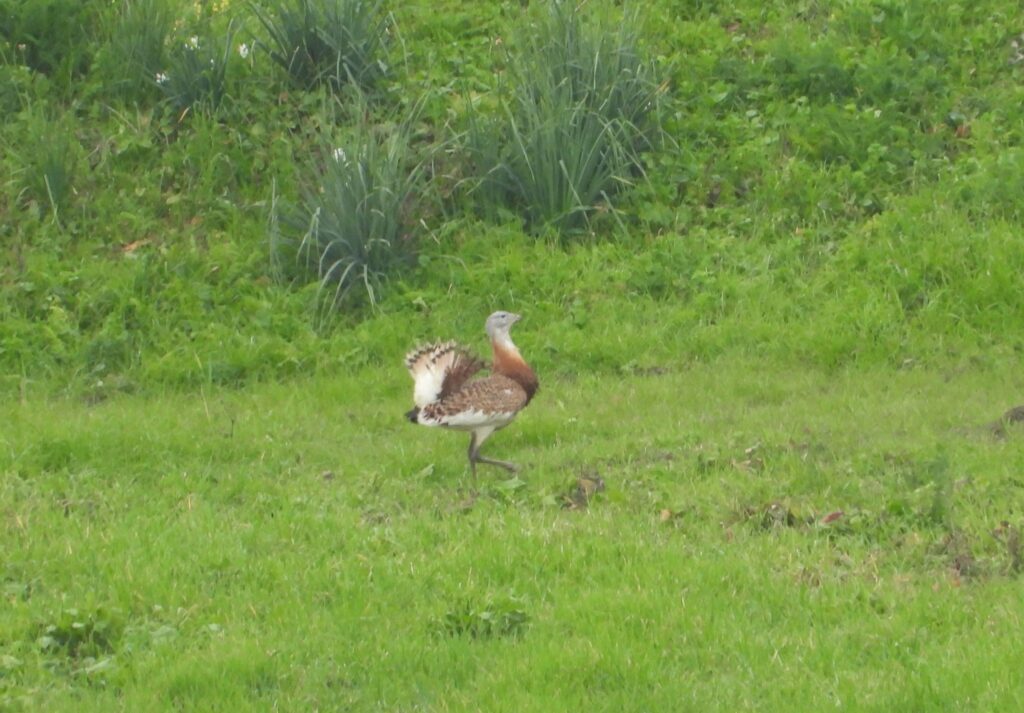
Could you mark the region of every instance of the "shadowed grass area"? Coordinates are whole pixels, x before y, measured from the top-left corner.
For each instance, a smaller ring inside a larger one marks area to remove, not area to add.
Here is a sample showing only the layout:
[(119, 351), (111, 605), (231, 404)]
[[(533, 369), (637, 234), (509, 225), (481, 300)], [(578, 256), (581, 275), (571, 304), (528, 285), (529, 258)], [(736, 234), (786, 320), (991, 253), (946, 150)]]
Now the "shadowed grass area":
[[(60, 400), (3, 406), (4, 431), (0, 441), (4, 539), (12, 544), (0, 575), (7, 604), (0, 616), (4, 703), (44, 709), (231, 709), (255, 707), (391, 709), (418, 706), (450, 710), (652, 709), (791, 710), (794, 704), (853, 708), (988, 709), (1021, 703), (1014, 630), (1021, 614), (1019, 592), (1022, 435), (1013, 430), (1000, 441), (983, 427), (1021, 379), (1012, 365), (980, 371), (795, 371), (724, 359), (695, 369), (679, 366), (623, 378), (553, 378), (517, 423), (487, 443), (491, 453), (524, 463), (520, 479), (485, 470), (480, 497), (469, 498), (462, 434), (414, 428), (401, 419), (409, 385), (400, 367), (335, 379), (188, 396), (122, 397), (92, 408)], [(606, 485), (582, 503), (570, 497), (584, 475)], [(64, 630), (87, 643), (70, 646)]]

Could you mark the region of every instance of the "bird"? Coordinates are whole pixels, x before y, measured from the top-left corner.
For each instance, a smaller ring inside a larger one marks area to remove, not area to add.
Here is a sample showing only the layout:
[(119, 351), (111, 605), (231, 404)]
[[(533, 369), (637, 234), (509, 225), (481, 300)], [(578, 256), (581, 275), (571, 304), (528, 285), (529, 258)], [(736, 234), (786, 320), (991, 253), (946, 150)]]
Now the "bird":
[(474, 486), (477, 482), (477, 463), (497, 466), (515, 474), (518, 470), (517, 464), (480, 455), (480, 447), (496, 431), (508, 426), (522, 409), (530, 403), (539, 388), (538, 378), (512, 340), (509, 330), (521, 319), (521, 315), (505, 311), (496, 311), (487, 318), (484, 326), (492, 346), (492, 362), (489, 375), (476, 377), (485, 367), (484, 362), (455, 341), (436, 342), (415, 348), (405, 356), (405, 365), (414, 381), (414, 407), (406, 413), (406, 418), (413, 423), (431, 427), (439, 427), (470, 432), (468, 455)]

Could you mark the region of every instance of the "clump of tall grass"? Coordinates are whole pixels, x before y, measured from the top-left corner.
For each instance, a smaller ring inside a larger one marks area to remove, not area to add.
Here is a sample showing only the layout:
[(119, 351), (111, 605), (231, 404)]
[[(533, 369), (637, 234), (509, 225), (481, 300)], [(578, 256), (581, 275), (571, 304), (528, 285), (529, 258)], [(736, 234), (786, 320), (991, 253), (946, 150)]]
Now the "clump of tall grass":
[(111, 18), (108, 29), (108, 40), (102, 49), (98, 62), (109, 89), (112, 93), (127, 99), (141, 100), (154, 94), (154, 80), (166, 67), (166, 41), (173, 29), (174, 15), (166, 0), (123, 0)]
[(22, 115), (24, 122), (23, 130), (16, 132), (16, 142), (5, 148), (14, 159), (17, 174), (20, 178), (21, 196), (31, 206), (35, 206), (41, 218), (44, 214), (50, 214), (58, 224), (62, 223), (65, 212), (70, 206), (75, 193), (74, 186), (82, 152), (82, 148), (68, 119), (49, 119), (42, 111), (31, 108)]
[(387, 70), (384, 58), (391, 17), (383, 11), (381, 1), (365, 0), (273, 0), (252, 5), (254, 12), (270, 36), (269, 55), (287, 74), (294, 83), (305, 88), (325, 83), (336, 89), (351, 82), (364, 89), (370, 88)]
[(616, 17), (599, 11), (586, 13), (567, 1), (550, 3), (540, 18), (520, 31), (515, 51), (509, 57), (508, 80), (497, 115), (487, 117), (471, 111), (467, 144), (479, 182), (475, 189), (486, 209), (493, 212), (505, 209), (522, 214), (531, 231), (550, 225), (561, 231), (571, 231), (587, 224), (591, 214), (637, 176), (641, 168), (640, 152), (652, 141), (661, 87), (653, 63), (644, 58), (639, 41), (639, 15), (633, 10)]
[(48, 77), (63, 89), (71, 88), (88, 72), (94, 57), (95, 43), (91, 40), (95, 34), (103, 12), (103, 3), (78, 0), (0, 0), (0, 51), (4, 61), (22, 64)]
[(420, 222), (415, 214), (422, 198), (426, 172), (411, 143), (411, 123), (407, 121), (386, 132), (379, 127), (359, 126), (349, 136), (324, 146), (321, 156), (307, 164), (302, 199), (297, 205), (271, 208), (271, 254), (278, 277), (298, 281), (316, 280), (322, 307), (339, 307), (349, 299), (375, 303), (387, 279), (413, 262)]
[(180, 117), (191, 110), (215, 111), (226, 97), (228, 90), (228, 67), (232, 56), (233, 26), (229, 26), (223, 44), (195, 35), (174, 43), (168, 53), (167, 68), (155, 75), (155, 80), (172, 110)]

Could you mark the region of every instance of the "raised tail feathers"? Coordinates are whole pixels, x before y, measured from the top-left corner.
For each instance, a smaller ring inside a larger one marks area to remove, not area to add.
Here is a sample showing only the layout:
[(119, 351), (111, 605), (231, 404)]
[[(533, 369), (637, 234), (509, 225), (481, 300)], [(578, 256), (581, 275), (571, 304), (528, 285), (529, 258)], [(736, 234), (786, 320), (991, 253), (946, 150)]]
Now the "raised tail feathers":
[[(452, 341), (422, 346), (408, 353), (404, 361), (414, 381), (414, 402), (418, 410), (457, 391), (476, 373), (483, 367), (483, 362)], [(411, 411), (407, 416), (415, 421)]]

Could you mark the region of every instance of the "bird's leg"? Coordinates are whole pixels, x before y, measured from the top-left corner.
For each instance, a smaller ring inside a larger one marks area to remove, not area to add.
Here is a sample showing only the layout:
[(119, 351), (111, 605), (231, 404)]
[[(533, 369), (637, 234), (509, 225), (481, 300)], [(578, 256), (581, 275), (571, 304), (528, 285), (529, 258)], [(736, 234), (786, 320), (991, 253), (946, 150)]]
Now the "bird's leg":
[(518, 472), (519, 468), (516, 464), (506, 461), (488, 458), (477, 454), (476, 457), (476, 462), (485, 463), (501, 467), (513, 473)]
[(510, 462), (490, 458), (483, 456), (479, 453), (480, 448), (483, 442), (491, 432), (489, 431), (484, 433), (483, 437), (480, 437), (477, 431), (472, 431), (471, 440), (468, 453), (474, 480), (474, 487), (476, 484), (476, 463), (484, 463), (497, 466), (505, 469), (513, 473), (518, 471), (518, 466)]
[(471, 433), (471, 438), (468, 451), (468, 455), (471, 468), (474, 492), (476, 491), (477, 483), (476, 464), (478, 456), (477, 451), (477, 438), (475, 431)]

